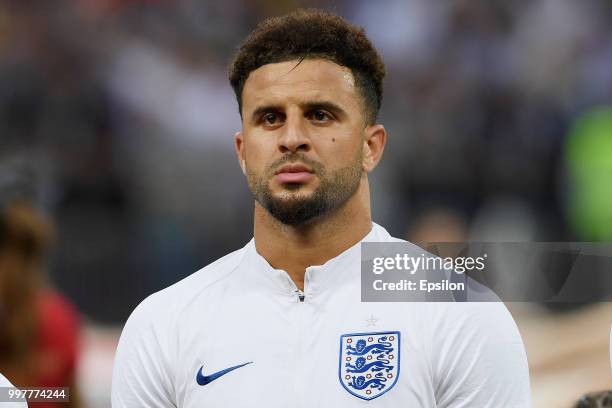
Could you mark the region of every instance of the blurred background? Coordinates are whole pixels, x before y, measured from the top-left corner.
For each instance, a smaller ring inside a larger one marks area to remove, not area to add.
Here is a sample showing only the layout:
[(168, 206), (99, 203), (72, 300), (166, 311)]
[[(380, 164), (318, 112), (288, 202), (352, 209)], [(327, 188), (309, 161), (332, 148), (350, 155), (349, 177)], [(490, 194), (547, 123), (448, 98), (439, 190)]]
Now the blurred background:
[[(238, 44), (261, 19), (307, 6), (331, 10), (364, 27), (386, 62), (388, 74), (380, 119), (390, 135), (384, 159), (371, 177), (373, 217), (392, 234), (418, 243), (440, 241), (612, 241), (612, 3), (607, 0), (475, 0), (434, 2), (427, 0), (341, 1), (242, 0), (208, 1), (136, 0), (4, 0), (0, 5), (0, 332), (0, 371), (18, 385), (72, 386), (75, 398), (72, 407), (110, 407), (110, 381), (114, 352), (120, 331), (131, 311), (144, 297), (177, 281), (223, 255), (244, 245), (251, 238), (253, 202), (233, 152), (233, 135), (241, 124), (225, 68)], [(612, 318), (612, 303), (596, 302), (589, 305), (509, 304), (523, 337), (529, 358), (535, 407), (568, 407), (586, 392), (612, 388), (607, 344)]]

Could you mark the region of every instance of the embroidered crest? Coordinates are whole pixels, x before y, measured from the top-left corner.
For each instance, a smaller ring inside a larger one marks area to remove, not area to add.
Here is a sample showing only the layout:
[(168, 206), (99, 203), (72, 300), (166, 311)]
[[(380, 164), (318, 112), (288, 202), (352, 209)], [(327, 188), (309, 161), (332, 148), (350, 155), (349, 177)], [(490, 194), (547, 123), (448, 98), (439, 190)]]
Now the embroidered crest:
[(348, 334), (341, 335), (340, 343), (339, 370), (339, 378), (342, 385), (349, 393), (366, 400), (371, 400), (385, 393), (395, 385), (399, 376), (400, 352), (400, 331)]

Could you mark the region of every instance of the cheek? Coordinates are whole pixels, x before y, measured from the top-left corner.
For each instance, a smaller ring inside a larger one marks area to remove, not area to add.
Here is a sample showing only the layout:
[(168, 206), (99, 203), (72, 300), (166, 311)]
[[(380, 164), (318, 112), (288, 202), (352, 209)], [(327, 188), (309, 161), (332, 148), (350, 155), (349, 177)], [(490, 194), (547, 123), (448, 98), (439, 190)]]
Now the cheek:
[[(324, 143), (324, 148), (320, 150), (321, 156), (325, 158), (326, 162), (331, 164), (333, 167), (341, 167), (347, 163), (354, 161), (356, 156), (362, 149), (362, 144), (354, 139), (356, 137), (354, 136), (345, 137), (337, 135), (332, 137), (327, 138)], [(333, 163), (339, 164), (337, 166)]]
[(271, 147), (264, 145), (260, 143), (254, 143), (250, 142), (252, 143), (245, 144), (244, 156), (249, 170), (258, 174), (261, 174), (266, 171), (272, 160), (273, 152), (271, 154)]

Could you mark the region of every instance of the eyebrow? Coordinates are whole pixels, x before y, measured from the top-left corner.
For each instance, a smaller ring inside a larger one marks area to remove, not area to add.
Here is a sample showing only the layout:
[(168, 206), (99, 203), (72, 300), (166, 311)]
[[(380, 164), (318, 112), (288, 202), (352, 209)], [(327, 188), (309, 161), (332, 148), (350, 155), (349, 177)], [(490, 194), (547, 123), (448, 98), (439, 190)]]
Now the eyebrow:
[[(311, 100), (299, 104), (302, 109), (309, 111), (319, 109), (326, 110), (341, 118), (347, 115), (346, 111), (337, 104), (331, 101), (321, 100)], [(257, 108), (252, 112), (250, 116), (251, 120), (255, 120), (257, 118), (261, 115), (268, 112), (275, 112), (282, 111), (283, 109), (282, 105), (276, 104), (269, 104), (267, 105), (263, 105)]]
[(326, 110), (341, 118), (347, 115), (346, 111), (337, 104), (333, 102), (324, 100), (318, 101), (308, 101), (301, 105), (309, 111), (319, 109)]
[(281, 105), (275, 105), (271, 104), (269, 105), (263, 105), (257, 108), (251, 113), (250, 118), (250, 119), (254, 121), (255, 120), (261, 115), (268, 112), (274, 112), (282, 110), (282, 109)]

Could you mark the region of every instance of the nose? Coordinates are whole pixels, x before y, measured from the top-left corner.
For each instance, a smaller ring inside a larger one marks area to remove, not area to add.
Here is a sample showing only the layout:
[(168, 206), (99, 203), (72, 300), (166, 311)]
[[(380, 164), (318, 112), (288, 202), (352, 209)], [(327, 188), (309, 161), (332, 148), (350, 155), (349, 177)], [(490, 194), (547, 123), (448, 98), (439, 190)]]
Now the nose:
[(295, 114), (287, 115), (286, 122), (284, 126), (280, 130), (281, 133), (278, 140), (278, 147), (281, 153), (285, 153), (308, 152), (311, 148), (311, 142), (308, 133), (308, 126), (307, 128), (305, 118), (296, 112)]

